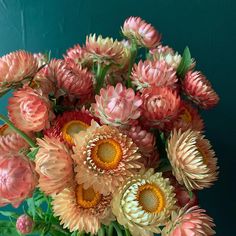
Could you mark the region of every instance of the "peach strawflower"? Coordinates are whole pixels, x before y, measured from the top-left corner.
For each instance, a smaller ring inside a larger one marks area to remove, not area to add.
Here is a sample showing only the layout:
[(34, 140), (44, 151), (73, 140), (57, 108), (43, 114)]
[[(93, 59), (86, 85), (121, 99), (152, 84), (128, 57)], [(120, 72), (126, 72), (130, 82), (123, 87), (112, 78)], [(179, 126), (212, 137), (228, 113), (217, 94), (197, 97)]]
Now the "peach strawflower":
[(92, 126), (85, 131), (81, 131), (79, 134), (74, 136), (74, 140), (76, 144), (74, 148), (74, 154), (72, 156), (77, 165), (75, 169), (76, 173), (76, 179), (79, 184), (84, 184), (84, 188), (93, 187), (96, 192), (97, 191), (104, 195), (114, 191), (126, 178), (136, 173), (142, 166), (139, 160), (141, 156), (138, 152), (138, 148), (131, 139), (114, 127), (103, 125), (105, 126), (99, 126), (96, 122), (92, 122)]
[(180, 130), (176, 131), (175, 129), (171, 134), (167, 144), (167, 154), (173, 169), (172, 170), (173, 174), (176, 178), (180, 184), (185, 185), (188, 190), (197, 189), (201, 189), (210, 187), (217, 179), (218, 171), (217, 163), (217, 159), (209, 141), (198, 131), (188, 130), (183, 132)]
[(120, 224), (129, 229), (129, 230), (133, 236), (152, 236), (156, 233), (160, 233), (160, 229), (159, 227), (164, 225), (170, 216), (171, 212), (174, 208), (175, 200), (173, 191), (173, 187), (170, 185), (169, 180), (162, 177), (162, 173), (154, 173), (154, 169), (149, 169), (146, 173), (140, 174), (128, 179), (121, 187), (117, 189), (113, 195), (112, 204), (112, 209), (113, 213), (117, 218), (117, 220)]
[(96, 94), (95, 100), (96, 98), (96, 104), (91, 104), (94, 110), (95, 116), (97, 116), (103, 124), (107, 124), (115, 126), (126, 125), (132, 123), (132, 121), (137, 119), (141, 116), (141, 111), (140, 107), (142, 103), (142, 101), (135, 93), (133, 89), (129, 88), (128, 89), (119, 82), (115, 87), (111, 86), (107, 86), (106, 90), (103, 87), (100, 91), (100, 96)]
[(165, 123), (168, 122), (177, 117), (179, 111), (180, 103), (180, 98), (175, 92), (170, 89), (166, 87), (151, 87), (143, 90), (141, 97), (143, 101), (142, 108), (144, 120), (145, 123), (150, 125), (157, 126), (161, 129)]
[(212, 218), (208, 216), (205, 212), (205, 210), (201, 209), (197, 206), (196, 206), (189, 208), (189, 209), (185, 207), (181, 209), (177, 212), (173, 212), (171, 217), (171, 221), (168, 222), (166, 226), (163, 230), (162, 232), (162, 236), (208, 236), (215, 235), (216, 232), (212, 229), (215, 225)]
[(52, 60), (49, 65), (51, 68), (59, 89), (63, 91), (64, 93), (58, 95), (62, 95), (67, 94), (71, 96), (79, 97), (82, 96), (86, 96), (92, 93), (93, 87), (92, 73), (87, 70), (86, 68), (82, 69), (81, 65), (77, 64), (73, 61), (71, 61), (68, 63), (62, 60)]
[(138, 64), (135, 64), (132, 70), (132, 75), (131, 77), (133, 85), (135, 85), (136, 86), (138, 90), (142, 90), (143, 88), (152, 87), (169, 87), (174, 89), (176, 88), (176, 84), (178, 80), (176, 76), (176, 71), (164, 61), (151, 61), (147, 60), (143, 62), (141, 61), (140, 60)]
[(198, 131), (202, 131), (204, 128), (204, 124), (203, 120), (198, 112), (196, 108), (195, 108), (191, 105), (189, 103), (185, 102), (182, 101), (179, 109), (180, 111), (178, 117), (174, 120), (168, 123), (167, 124), (165, 128), (168, 130), (171, 130), (176, 129), (176, 130), (180, 129), (183, 131), (190, 129)]
[(122, 43), (107, 37), (108, 38), (104, 38), (100, 35), (98, 36), (97, 37), (95, 33), (94, 35), (90, 35), (86, 37), (86, 49), (89, 53), (89, 57), (93, 59), (93, 61), (95, 61), (102, 64), (109, 65), (115, 63), (113, 64), (118, 64), (120, 61), (123, 55), (124, 47)]
[(18, 207), (21, 203), (24, 200), (28, 197), (30, 197), (37, 183), (37, 179), (34, 170), (33, 163), (30, 161), (22, 154), (7, 152), (9, 153), (0, 153), (0, 205), (3, 206), (7, 204), (11, 204), (15, 207)]
[(77, 230), (81, 232), (84, 231), (87, 233), (96, 234), (101, 226), (101, 224), (109, 224), (114, 218), (111, 213), (110, 203), (112, 198), (111, 194), (106, 196), (102, 195), (91, 188), (85, 189), (82, 184), (68, 188), (64, 189), (61, 193), (53, 196), (52, 204), (54, 215), (59, 217), (60, 221), (64, 228), (68, 228), (72, 232)]
[(178, 52), (173, 52), (175, 51), (171, 48), (167, 46), (160, 45), (156, 48), (154, 48), (150, 50), (150, 54), (151, 54), (154, 61), (164, 61), (171, 67), (176, 71), (180, 63), (182, 58), (181, 55), (178, 54)]
[(29, 234), (33, 232), (34, 224), (34, 222), (32, 218), (26, 214), (24, 214), (20, 216), (17, 219), (16, 224), (16, 228), (19, 233), (23, 235)]
[(13, 96), (9, 98), (8, 113), (9, 117), (16, 127), (23, 131), (28, 132), (32, 131), (37, 132), (42, 130), (48, 126), (50, 117), (52, 114), (50, 111), (50, 104), (48, 100), (40, 91), (41, 90), (36, 91), (31, 88), (27, 86), (20, 89), (14, 92), (13, 91)]
[(47, 194), (57, 194), (65, 188), (69, 186), (73, 183), (73, 163), (69, 151), (64, 144), (57, 139), (53, 138), (44, 137), (44, 139), (37, 139), (37, 143), (39, 147), (39, 149), (36, 155), (35, 162), (36, 165), (35, 169), (39, 176), (39, 188)]
[(20, 51), (13, 52), (4, 56), (0, 58), (0, 91), (2, 90), (1, 89), (9, 87), (13, 84), (21, 81), (26, 78), (31, 77), (35, 74), (38, 68), (38, 63), (36, 58), (31, 54), (25, 51), (22, 50)]
[(4, 125), (0, 126), (0, 153), (7, 152), (18, 152), (24, 149), (28, 148), (29, 145), (28, 144), (20, 135), (15, 132), (7, 125)]
[(54, 137), (59, 138), (60, 141), (63, 141), (69, 144), (69, 145), (73, 145), (74, 143), (73, 139), (73, 135), (78, 133), (83, 130), (86, 130), (91, 124), (91, 122), (94, 118), (87, 110), (83, 109), (79, 111), (67, 111), (60, 115), (53, 121), (52, 126), (48, 129), (44, 131), (44, 135), (48, 136), (49, 137)]
[(191, 100), (197, 104), (199, 106), (204, 109), (208, 109), (214, 107), (219, 101), (219, 97), (215, 91), (213, 89), (210, 82), (207, 80), (205, 76), (201, 74), (202, 73), (197, 71), (193, 72), (194, 71), (189, 71), (186, 75), (182, 85), (184, 91), (189, 98)]
[(158, 45), (161, 39), (161, 35), (159, 33), (152, 25), (147, 23), (139, 17), (129, 17), (131, 18), (126, 19), (122, 28), (121, 28), (123, 35), (127, 37), (128, 39), (135, 40), (138, 45), (143, 46), (148, 48), (152, 48)]

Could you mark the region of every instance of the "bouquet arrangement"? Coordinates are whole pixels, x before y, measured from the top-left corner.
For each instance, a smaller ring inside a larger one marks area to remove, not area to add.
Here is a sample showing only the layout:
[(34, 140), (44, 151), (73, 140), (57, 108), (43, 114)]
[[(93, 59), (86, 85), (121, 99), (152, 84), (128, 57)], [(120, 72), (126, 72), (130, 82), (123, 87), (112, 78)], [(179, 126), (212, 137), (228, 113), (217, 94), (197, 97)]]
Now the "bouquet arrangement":
[(2, 96), (12, 90), (8, 108), (8, 118), (1, 114), (0, 119), (6, 123), (0, 127), (0, 206), (10, 204), (14, 207), (23, 207), (23, 212), (21, 216), (14, 212), (2, 210), (0, 213), (11, 220), (0, 221), (0, 234), (6, 236), (38, 232), (42, 235), (87, 235), (150, 236), (156, 234), (174, 236), (215, 235), (213, 220), (198, 206), (197, 191), (210, 187), (217, 178), (218, 173), (217, 160), (210, 143), (204, 136), (204, 123), (199, 113), (199, 109), (208, 109), (214, 107), (220, 99), (203, 73), (195, 70), (195, 63), (187, 47), (181, 56), (171, 48), (161, 44), (161, 35), (154, 27), (138, 17), (130, 17), (124, 23), (121, 30), (126, 39), (120, 41), (95, 35), (87, 36), (85, 46), (76, 45), (68, 50), (62, 59), (51, 59), (49, 55), (29, 53), (25, 51), (16, 51), (0, 58), (0, 91)]

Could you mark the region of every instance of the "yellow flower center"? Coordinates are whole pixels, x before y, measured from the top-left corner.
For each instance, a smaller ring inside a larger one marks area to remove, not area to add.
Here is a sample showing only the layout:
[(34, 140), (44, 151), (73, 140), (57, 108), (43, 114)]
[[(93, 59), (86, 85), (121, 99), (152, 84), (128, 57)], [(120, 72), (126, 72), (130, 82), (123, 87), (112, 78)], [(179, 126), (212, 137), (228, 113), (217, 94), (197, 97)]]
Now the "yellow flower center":
[(67, 123), (63, 126), (62, 131), (63, 139), (69, 143), (73, 145), (74, 144), (73, 137), (74, 134), (78, 134), (81, 130), (82, 131), (86, 130), (89, 126), (89, 125), (79, 120), (73, 120)]
[(189, 123), (192, 121), (192, 117), (189, 111), (185, 108), (184, 107), (184, 111), (182, 115), (181, 113), (181, 118), (184, 122)]
[(96, 193), (92, 187), (85, 189), (84, 190), (83, 185), (78, 185), (76, 189), (76, 196), (77, 204), (86, 209), (94, 207), (100, 202), (101, 198), (101, 193), (100, 195), (97, 191)]
[(95, 143), (96, 146), (92, 149), (92, 158), (96, 165), (100, 168), (106, 170), (115, 169), (118, 165), (122, 157), (122, 151), (121, 147), (119, 143), (112, 139), (102, 139), (104, 140), (100, 140)]
[(141, 186), (138, 191), (137, 199), (140, 205), (142, 206), (143, 210), (144, 210), (150, 213), (159, 213), (164, 209), (165, 205), (165, 197), (162, 191), (159, 187), (154, 184), (150, 184), (148, 183)]

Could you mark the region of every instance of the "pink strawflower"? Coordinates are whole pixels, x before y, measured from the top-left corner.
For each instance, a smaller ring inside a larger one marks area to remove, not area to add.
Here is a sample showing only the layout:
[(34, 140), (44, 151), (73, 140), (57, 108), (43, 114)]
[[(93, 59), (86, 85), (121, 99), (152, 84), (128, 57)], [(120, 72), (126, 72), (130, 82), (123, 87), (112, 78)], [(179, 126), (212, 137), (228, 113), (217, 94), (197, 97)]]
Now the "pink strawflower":
[(127, 19), (126, 19), (123, 26), (122, 31), (122, 32), (127, 38), (135, 40), (137, 44), (148, 48), (152, 48), (158, 45), (161, 39), (161, 36), (152, 25), (147, 23), (139, 17), (131, 17)]
[(36, 60), (37, 60), (38, 66), (39, 68), (46, 64), (48, 60), (48, 59), (46, 54), (38, 53), (34, 53), (33, 55)]
[(199, 72), (198, 71), (192, 72), (194, 71), (189, 71), (186, 75), (184, 80), (183, 81), (183, 89), (187, 96), (194, 102), (202, 108), (204, 109), (208, 109), (214, 107), (219, 101), (219, 97), (215, 91), (213, 89), (210, 82), (206, 79), (206, 77)]
[(151, 61), (147, 60), (143, 62), (139, 60), (139, 63), (134, 65), (132, 72), (132, 77), (131, 75), (132, 82), (137, 88), (139, 90), (143, 89), (143, 88), (156, 86), (157, 87), (169, 87), (174, 89), (178, 80), (176, 76), (176, 71), (164, 61)]
[(162, 232), (162, 236), (208, 236), (215, 235), (215, 231), (212, 228), (216, 225), (213, 223), (213, 219), (208, 216), (205, 212), (205, 210), (201, 209), (197, 206), (188, 209), (187, 207), (182, 208), (177, 212), (172, 212), (171, 220), (167, 223), (166, 227), (164, 228)]
[(126, 87), (119, 83), (114, 87), (109, 85), (105, 90), (104, 88), (100, 90), (100, 96), (96, 94), (95, 100), (96, 98), (96, 104), (92, 104), (95, 114), (100, 120), (104, 124), (109, 124), (115, 126), (126, 125), (139, 118), (141, 114), (140, 108), (142, 101), (135, 93), (131, 88), (127, 89)]
[(13, 153), (1, 153), (0, 156), (0, 205), (2, 206), (11, 203), (14, 207), (18, 207), (22, 201), (31, 195), (37, 183), (36, 175), (35, 174), (33, 164), (23, 154)]
[(144, 120), (144, 123), (151, 125), (157, 126), (161, 129), (165, 123), (169, 122), (177, 116), (179, 111), (180, 103), (180, 97), (174, 92), (170, 89), (166, 87), (150, 87), (152, 88), (147, 88), (143, 90), (141, 97), (143, 101), (142, 107)]
[(49, 65), (49, 66), (53, 72), (53, 75), (57, 83), (58, 88), (64, 92), (60, 91), (61, 95), (67, 94), (71, 96), (76, 97), (87, 96), (91, 94), (93, 89), (93, 83), (92, 79), (93, 75), (85, 68), (84, 70), (78, 63), (77, 65), (74, 61), (70, 61), (69, 64), (62, 60), (52, 60)]
[(141, 160), (141, 161), (144, 165), (144, 166), (146, 169), (151, 168), (157, 168), (159, 166), (160, 160), (160, 155), (157, 149), (156, 148), (150, 153), (142, 155)]
[(180, 111), (178, 117), (174, 120), (166, 124), (166, 125), (165, 129), (170, 131), (171, 130), (176, 129), (176, 130), (180, 129), (183, 131), (190, 129), (198, 131), (202, 131), (204, 128), (204, 124), (203, 120), (198, 112), (196, 108), (195, 108), (191, 105), (189, 103), (181, 101)]
[(29, 145), (26, 142), (21, 136), (8, 127), (8, 125), (3, 125), (1, 126), (0, 127), (0, 153), (7, 152), (18, 152), (22, 149), (24, 149), (28, 148)]
[(11, 86), (11, 84), (19, 82), (23, 80), (24, 78), (33, 76), (36, 72), (38, 68), (38, 63), (36, 58), (31, 54), (25, 51), (17, 51), (6, 55), (0, 58), (0, 87), (7, 87)]
[(27, 234), (32, 233), (34, 226), (34, 222), (32, 218), (26, 214), (24, 214), (19, 217), (18, 218), (16, 222), (16, 228), (20, 234), (26, 235)]
[(48, 99), (41, 93), (40, 95), (40, 90), (36, 91), (31, 88), (26, 86), (26, 87), (20, 89), (14, 92), (12, 97), (9, 99), (9, 103), (8, 110), (9, 117), (16, 127), (26, 132), (32, 131), (36, 132), (42, 130), (48, 126), (51, 113), (50, 112), (50, 105)]

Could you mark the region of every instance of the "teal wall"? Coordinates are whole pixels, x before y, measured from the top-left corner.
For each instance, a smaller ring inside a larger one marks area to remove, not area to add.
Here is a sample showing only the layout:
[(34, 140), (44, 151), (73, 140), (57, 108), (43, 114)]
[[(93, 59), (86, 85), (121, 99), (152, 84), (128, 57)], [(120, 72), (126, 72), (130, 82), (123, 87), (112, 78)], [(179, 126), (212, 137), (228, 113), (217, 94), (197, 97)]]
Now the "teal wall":
[[(197, 61), (197, 68), (205, 73), (210, 80), (221, 97), (220, 105), (213, 110), (203, 114), (206, 121), (207, 136), (211, 141), (219, 158), (220, 170), (220, 179), (213, 188), (204, 191), (200, 194), (201, 204), (215, 220), (217, 227), (217, 236), (236, 235), (235, 219), (236, 209), (235, 166), (236, 168), (235, 139), (236, 131), (235, 124), (236, 108), (235, 104), (236, 84), (235, 67), (236, 51), (235, 47), (236, 37), (236, 1), (230, 0), (149, 0), (142, 1), (126, 0), (104, 0), (98, 1), (84, 0), (0, 0), (0, 55), (19, 49), (24, 49), (35, 52), (51, 50), (54, 56), (61, 56), (66, 49), (76, 43), (83, 43), (86, 35), (93, 32), (100, 33), (106, 36), (120, 37), (119, 32), (123, 22), (129, 15), (140, 16), (155, 26), (163, 35), (163, 43), (168, 44), (180, 52), (188, 45), (193, 56)], [(1, 100), (0, 112), (5, 113), (7, 99)]]

